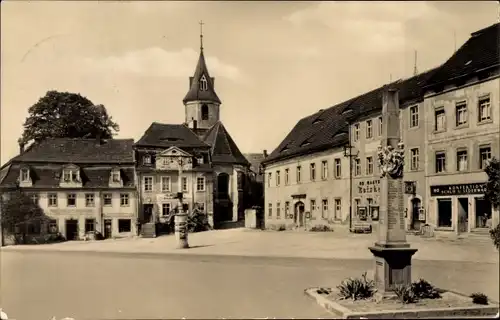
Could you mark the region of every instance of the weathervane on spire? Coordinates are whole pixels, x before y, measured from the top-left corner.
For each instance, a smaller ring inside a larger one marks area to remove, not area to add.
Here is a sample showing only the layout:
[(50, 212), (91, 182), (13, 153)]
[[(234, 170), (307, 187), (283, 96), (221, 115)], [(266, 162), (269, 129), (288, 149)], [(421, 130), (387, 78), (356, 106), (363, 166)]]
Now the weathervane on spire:
[(201, 21), (199, 22), (200, 26), (200, 49), (203, 50), (203, 23), (204, 25), (203, 21)]

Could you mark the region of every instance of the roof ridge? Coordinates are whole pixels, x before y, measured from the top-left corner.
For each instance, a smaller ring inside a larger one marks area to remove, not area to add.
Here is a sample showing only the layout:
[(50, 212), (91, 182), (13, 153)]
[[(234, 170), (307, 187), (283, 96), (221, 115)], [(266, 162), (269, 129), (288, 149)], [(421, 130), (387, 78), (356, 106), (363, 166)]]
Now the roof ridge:
[(500, 26), (500, 21), (489, 26), (483, 28), (471, 33), (471, 37), (474, 37), (479, 35), (496, 27), (497, 28), (499, 28)]

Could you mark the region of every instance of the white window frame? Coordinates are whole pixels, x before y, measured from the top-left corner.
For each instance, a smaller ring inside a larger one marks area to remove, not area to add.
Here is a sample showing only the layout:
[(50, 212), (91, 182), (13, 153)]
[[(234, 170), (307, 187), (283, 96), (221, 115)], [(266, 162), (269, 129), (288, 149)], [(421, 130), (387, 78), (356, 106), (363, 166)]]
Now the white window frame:
[(382, 117), (378, 117), (378, 131), (379, 129), (378, 135), (381, 136), (382, 136), (383, 132), (383, 121)]
[(161, 188), (162, 192), (171, 192), (171, 177), (169, 176), (162, 176), (161, 179)]
[(368, 175), (372, 175), (373, 173), (373, 157), (369, 156), (370, 157), (366, 157), (366, 174)]
[[(434, 110), (434, 131), (439, 132), (441, 132), (446, 130), (446, 112), (444, 108), (445, 107), (439, 107)], [(439, 127), (439, 124), (443, 125), (441, 126), (443, 127)], [(438, 112), (439, 114), (441, 116), (438, 116)], [(438, 120), (441, 119), (442, 119), (442, 121)]]
[(113, 170), (112, 173), (112, 182), (116, 182), (117, 183), (121, 182), (121, 177), (120, 170), (116, 169), (118, 170)]
[(458, 127), (467, 125), (468, 121), (468, 115), (467, 102), (465, 101), (460, 101), (455, 104), (455, 126)]
[[(446, 152), (444, 151), (439, 151), (435, 152), (435, 172), (438, 173), (442, 173), (446, 172)], [(440, 170), (438, 167), (438, 156), (442, 156), (441, 155), (443, 156), (442, 168)]]
[[(463, 172), (468, 170), (468, 150), (463, 148), (460, 148), (456, 150), (456, 162), (457, 166), (456, 170), (459, 172)], [(464, 165), (464, 161), (460, 161), (464, 159), (465, 157), (465, 163)]]
[(410, 170), (419, 170), (419, 148), (411, 148), (410, 151)]
[(415, 128), (419, 126), (419, 107), (418, 105), (414, 105), (409, 108), (409, 118), (410, 116), (409, 123), (409, 127), (411, 128)]
[[(66, 196), (67, 203), (67, 207), (76, 207), (77, 205), (77, 197), (75, 193), (68, 193)], [(75, 204), (74, 205), (70, 205), (69, 202), (70, 198), (73, 199), (74, 199)]]
[(335, 206), (335, 210), (334, 215), (335, 219), (342, 219), (342, 199), (340, 198), (335, 198), (334, 200)]
[(297, 183), (301, 183), (301, 166), (297, 166), (296, 169), (296, 181)]
[(361, 166), (361, 159), (359, 158), (355, 158), (354, 161), (354, 175), (356, 176), (360, 176), (362, 171)]
[(329, 206), (328, 199), (322, 199), (322, 218), (324, 219), (328, 218)]
[(276, 218), (279, 219), (281, 218), (281, 208), (280, 204), (282, 204), (278, 201), (276, 204)]
[[(112, 193), (104, 193), (103, 196), (103, 206), (109, 207), (112, 206), (112, 202), (113, 198)], [(108, 204), (107, 205), (106, 200), (110, 200), (110, 203)]]
[[(489, 159), (490, 161), (492, 157), (492, 149), (490, 145), (482, 145), (480, 146), (479, 147), (479, 153), (478, 151), (479, 157), (479, 169), (483, 169), (487, 167)], [(487, 150), (486, 155), (487, 153), (487, 157), (485, 158), (483, 158), (483, 151), (484, 151)]]
[(316, 200), (314, 199), (310, 199), (310, 209), (311, 213), (312, 213), (317, 210)]
[(151, 165), (152, 163), (152, 159), (151, 155), (143, 155), (142, 160), (143, 164), (146, 165)]
[(48, 197), (47, 195), (48, 201), (48, 207), (57, 207), (58, 205), (58, 197), (57, 193), (48, 193)]
[(268, 217), (271, 218), (272, 216), (272, 203), (270, 203), (272, 202), (268, 203)]
[[(197, 177), (197, 185), (196, 189), (198, 192), (202, 192), (206, 190), (206, 188), (205, 177)], [(200, 180), (201, 182), (201, 189), (200, 186)]]
[[(478, 123), (482, 123), (486, 122), (491, 121), (492, 116), (491, 113), (492, 108), (491, 107), (491, 101), (490, 96), (483, 96), (478, 99)], [(483, 117), (484, 113), (486, 113), (486, 116)], [(483, 112), (483, 110), (486, 110), (486, 112)]]
[(208, 82), (206, 77), (204, 73), (200, 78), (200, 91), (208, 91)]
[(335, 178), (341, 178), (342, 176), (342, 165), (341, 160), (340, 158), (336, 158), (335, 160), (334, 158), (335, 174)]
[(28, 168), (23, 168), (22, 167), (21, 172), (20, 178), (21, 182), (28, 182), (30, 179), (30, 172)]
[(276, 186), (280, 186), (280, 170), (277, 170), (276, 173)]
[(371, 119), (366, 121), (366, 139), (370, 139), (373, 138), (373, 121)]
[(189, 190), (189, 188), (188, 177), (183, 176), (182, 178), (181, 176), (181, 188), (182, 192), (188, 192)]
[(359, 139), (360, 129), (360, 124), (358, 123), (356, 124), (354, 124), (353, 136), (353, 140), (356, 141), (360, 140)]
[(325, 180), (328, 178), (328, 162), (327, 160), (323, 160), (322, 163), (322, 179)]
[[(154, 190), (154, 177), (152, 176), (143, 176), (143, 191), (146, 192), (153, 192)], [(149, 184), (145, 181), (149, 180), (151, 181), (150, 186), (150, 188), (147, 188)]]
[(268, 174), (268, 187), (272, 187), (271, 186), (272, 173), (270, 171)]
[(289, 185), (289, 168), (286, 168), (285, 171), (285, 185)]
[(310, 163), (310, 179), (311, 181), (315, 181), (316, 179), (316, 170), (315, 163)]
[(126, 207), (130, 206), (130, 197), (129, 193), (120, 193), (120, 206), (122, 207)]
[(39, 202), (39, 198), (38, 194), (34, 193), (30, 195), (30, 197), (33, 203), (38, 204)]
[[(168, 216), (172, 210), (172, 208), (171, 203), (162, 203), (162, 213), (161, 211), (162, 216)], [(168, 210), (166, 210), (164, 209), (168, 208)], [(167, 212), (164, 211), (169, 211)]]
[(95, 194), (93, 193), (85, 193), (85, 206), (88, 207), (94, 207), (95, 205)]

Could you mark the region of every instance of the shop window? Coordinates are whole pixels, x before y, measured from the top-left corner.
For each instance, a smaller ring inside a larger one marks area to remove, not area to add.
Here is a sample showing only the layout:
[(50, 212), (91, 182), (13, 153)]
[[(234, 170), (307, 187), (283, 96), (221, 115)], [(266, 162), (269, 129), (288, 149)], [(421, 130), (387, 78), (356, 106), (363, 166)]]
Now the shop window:
[(85, 219), (85, 233), (94, 232), (95, 230), (95, 223), (96, 223), (95, 219)]
[(130, 232), (131, 232), (131, 220), (129, 219), (119, 219), (118, 222), (118, 228), (119, 233)]
[(452, 225), (452, 203), (451, 199), (439, 199), (437, 200), (438, 206), (438, 227), (451, 227)]

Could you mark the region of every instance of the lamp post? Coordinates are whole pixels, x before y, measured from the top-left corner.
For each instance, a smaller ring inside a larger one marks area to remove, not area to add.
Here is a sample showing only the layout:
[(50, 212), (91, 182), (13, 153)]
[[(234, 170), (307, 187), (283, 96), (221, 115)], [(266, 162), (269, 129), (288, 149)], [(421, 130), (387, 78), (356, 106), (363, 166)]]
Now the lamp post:
[[(177, 241), (177, 248), (182, 249), (189, 248), (188, 240), (188, 236), (187, 223), (188, 214), (184, 212), (183, 205), (183, 192), (177, 192), (178, 206), (178, 213), (177, 211), (174, 217), (175, 229), (175, 234)], [(182, 181), (181, 182), (182, 176), (182, 167), (184, 162), (182, 157), (178, 157), (177, 161), (179, 170), (179, 182), (180, 190), (183, 190)]]
[(344, 144), (343, 150), (344, 148), (344, 157), (348, 157), (349, 159), (349, 229), (351, 233), (352, 231), (352, 211), (353, 193), (353, 189), (352, 168), (352, 158), (356, 158), (358, 156), (359, 152), (358, 150), (354, 155), (351, 150), (355, 147), (349, 143), (345, 145)]

